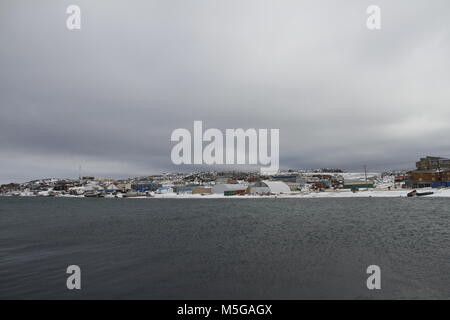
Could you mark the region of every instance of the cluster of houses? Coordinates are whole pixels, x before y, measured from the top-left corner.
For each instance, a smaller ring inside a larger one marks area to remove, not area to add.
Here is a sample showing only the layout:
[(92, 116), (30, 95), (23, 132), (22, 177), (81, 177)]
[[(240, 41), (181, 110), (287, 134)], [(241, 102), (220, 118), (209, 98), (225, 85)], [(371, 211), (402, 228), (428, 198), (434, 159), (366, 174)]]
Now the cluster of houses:
[(300, 172), (290, 170), (277, 175), (263, 176), (258, 173), (236, 172), (205, 172), (185, 174), (181, 173), (173, 173), (121, 180), (86, 176), (78, 179), (50, 179), (36, 180), (20, 184), (9, 184), (0, 186), (0, 194), (13, 195), (58, 196), (111, 197), (131, 197), (154, 196), (160, 194), (197, 194), (201, 195), (218, 194), (226, 196), (239, 195), (265, 195), (288, 194), (307, 190), (318, 191), (330, 189), (351, 188), (370, 188), (374, 186), (373, 181), (366, 182), (357, 181), (351, 182), (345, 181), (340, 172), (334, 173), (322, 171)]
[(270, 195), (331, 190), (343, 190), (348, 189), (354, 192), (374, 188), (411, 188), (436, 187), (450, 187), (450, 159), (435, 157), (426, 157), (419, 160), (416, 164), (416, 170), (411, 171), (389, 172), (372, 176), (362, 175), (354, 177), (337, 169), (323, 169), (306, 172), (302, 171), (289, 170), (276, 175), (264, 176), (258, 173), (238, 172), (216, 172), (180, 173), (168, 173), (137, 178), (121, 179), (102, 178), (86, 176), (78, 179), (48, 179), (36, 180), (21, 184), (13, 183), (0, 186), (0, 195), (68, 196), (101, 197), (131, 197), (154, 196), (160, 194), (196, 194), (200, 195), (217, 194), (226, 196), (239, 195)]

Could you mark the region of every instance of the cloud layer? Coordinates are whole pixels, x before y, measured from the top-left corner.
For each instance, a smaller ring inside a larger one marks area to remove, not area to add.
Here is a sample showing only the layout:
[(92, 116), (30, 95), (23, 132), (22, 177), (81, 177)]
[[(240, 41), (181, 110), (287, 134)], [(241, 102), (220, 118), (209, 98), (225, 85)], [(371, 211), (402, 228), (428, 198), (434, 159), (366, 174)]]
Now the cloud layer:
[[(194, 120), (202, 120), (207, 128), (280, 128), (280, 165), (285, 168), (340, 167), (349, 170), (361, 170), (364, 163), (372, 170), (412, 167), (416, 158), (427, 154), (450, 155), (450, 18), (450, 3), (444, 0), (426, 1), (376, 1), (382, 12), (382, 30), (372, 32), (366, 28), (366, 9), (373, 1), (292, 0), (272, 1), (250, 0), (130, 1), (39, 1), (3, 0), (0, 7), (0, 183), (52, 176), (75, 177), (81, 164), (84, 174), (122, 176), (147, 174), (165, 171), (205, 169), (193, 166), (177, 167), (170, 162), (171, 132), (178, 127), (192, 129)], [(82, 12), (82, 30), (72, 31), (66, 29), (66, 7), (71, 4), (80, 5)]]

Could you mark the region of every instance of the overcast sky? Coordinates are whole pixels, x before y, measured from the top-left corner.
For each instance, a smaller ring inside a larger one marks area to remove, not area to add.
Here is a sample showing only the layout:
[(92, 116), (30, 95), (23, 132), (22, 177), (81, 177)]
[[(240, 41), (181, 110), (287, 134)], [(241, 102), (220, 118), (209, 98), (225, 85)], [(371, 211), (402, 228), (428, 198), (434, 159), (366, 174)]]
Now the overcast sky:
[[(446, 0), (388, 0), (305, 1), (297, 0), (187, 0), (127, 1), (99, 0), (45, 1), (1, 0), (0, 5), (0, 183), (46, 177), (77, 177), (80, 164), (85, 175), (122, 177), (170, 171), (200, 170), (197, 166), (175, 167), (170, 161), (170, 135), (175, 128), (192, 129), (194, 120), (202, 120), (205, 128), (280, 128), (280, 164), (282, 168), (340, 167), (349, 170), (361, 171), (364, 164), (372, 171), (394, 168), (411, 168), (418, 157), (426, 155), (450, 155), (450, 2)], [(366, 28), (366, 8), (372, 4), (381, 6), (382, 30), (372, 31)], [(81, 30), (69, 31), (66, 27), (66, 9), (71, 3), (81, 6)]]

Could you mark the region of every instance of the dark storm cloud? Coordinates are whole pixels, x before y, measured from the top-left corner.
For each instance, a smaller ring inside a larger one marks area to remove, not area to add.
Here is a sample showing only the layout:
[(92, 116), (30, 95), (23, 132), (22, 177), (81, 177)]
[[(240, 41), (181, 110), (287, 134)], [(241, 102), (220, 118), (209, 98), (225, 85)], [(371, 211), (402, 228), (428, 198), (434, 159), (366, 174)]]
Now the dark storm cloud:
[[(203, 120), (204, 127), (227, 128), (280, 128), (280, 162), (282, 167), (306, 168), (328, 166), (359, 170), (364, 163), (378, 170), (396, 167), (411, 167), (418, 156), (429, 154), (450, 154), (450, 107), (450, 26), (448, 1), (434, 0), (432, 6), (426, 1), (235, 1), (213, 0), (167, 1), (35, 1), (7, 0), (0, 3), (0, 182), (50, 176), (76, 176), (79, 164), (89, 174), (123, 176), (181, 169), (172, 165), (170, 159), (170, 133), (180, 126), (192, 130), (193, 120)], [(382, 11), (382, 30), (370, 31), (365, 27), (366, 9), (369, 4), (378, 4)], [(80, 5), (82, 12), (82, 30), (67, 31), (65, 8), (71, 4)]]

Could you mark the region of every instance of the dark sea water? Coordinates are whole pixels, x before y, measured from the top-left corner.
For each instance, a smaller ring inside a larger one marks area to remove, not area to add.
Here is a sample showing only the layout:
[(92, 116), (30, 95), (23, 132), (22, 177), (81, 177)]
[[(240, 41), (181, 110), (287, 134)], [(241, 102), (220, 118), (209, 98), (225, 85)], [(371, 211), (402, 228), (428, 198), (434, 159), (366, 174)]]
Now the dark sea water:
[[(28, 198), (1, 197), (0, 202), (0, 298), (89, 299), (121, 298), (130, 299), (328, 299), (432, 298), (450, 299), (450, 199), (365, 198), (338, 199), (118, 199)], [(66, 267), (73, 264), (81, 267), (81, 290), (67, 290), (66, 285)], [(366, 286), (366, 267), (373, 264), (381, 267), (381, 290), (368, 290)]]

